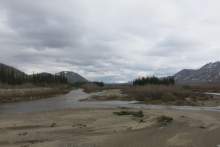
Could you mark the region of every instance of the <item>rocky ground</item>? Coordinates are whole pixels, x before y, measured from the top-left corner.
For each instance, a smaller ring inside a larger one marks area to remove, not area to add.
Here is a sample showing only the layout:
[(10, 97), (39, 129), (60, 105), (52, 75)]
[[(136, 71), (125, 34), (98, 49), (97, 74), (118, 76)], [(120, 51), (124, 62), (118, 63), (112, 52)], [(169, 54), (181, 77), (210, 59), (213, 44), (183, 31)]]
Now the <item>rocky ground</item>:
[[(108, 108), (79, 108), (37, 112), (22, 114), (16, 114), (0, 115), (0, 146), (7, 147), (52, 147), (50, 146), (57, 147), (143, 147), (147, 146), (154, 147), (196, 147), (194, 146), (203, 147), (218, 147), (220, 143), (219, 137), (220, 133), (220, 112), (202, 111), (176, 110), (166, 109), (160, 110), (138, 109), (132, 109), (116, 107), (110, 107)], [(112, 113), (115, 112), (120, 112), (125, 111), (134, 112), (143, 111), (144, 117), (139, 117), (128, 115), (123, 115), (119, 116)], [(157, 118), (163, 115), (174, 118), (171, 123), (158, 123)]]

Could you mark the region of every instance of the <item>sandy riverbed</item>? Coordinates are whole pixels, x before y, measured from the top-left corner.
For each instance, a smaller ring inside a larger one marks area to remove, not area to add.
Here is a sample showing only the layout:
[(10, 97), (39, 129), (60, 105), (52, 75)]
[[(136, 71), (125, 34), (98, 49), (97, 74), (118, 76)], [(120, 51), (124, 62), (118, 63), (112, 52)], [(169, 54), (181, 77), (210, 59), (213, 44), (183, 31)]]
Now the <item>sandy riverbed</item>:
[[(192, 147), (196, 146), (201, 147), (218, 147), (220, 144), (219, 136), (220, 136), (220, 112), (202, 111), (178, 110), (165, 109), (163, 110), (135, 109), (125, 109), (123, 110), (136, 111), (143, 110), (145, 118), (139, 118), (132, 116), (118, 116), (113, 114), (112, 112), (121, 111), (123, 108), (108, 108), (76, 108), (37, 112), (22, 114), (16, 114), (0, 115), (0, 146), (7, 147), (12, 147), (16, 146), (21, 147), (164, 147), (174, 147), (172, 146)], [(171, 116), (174, 120), (171, 124), (158, 126), (156, 122), (156, 118), (162, 115)], [(139, 122), (140, 119), (144, 119), (144, 122)]]

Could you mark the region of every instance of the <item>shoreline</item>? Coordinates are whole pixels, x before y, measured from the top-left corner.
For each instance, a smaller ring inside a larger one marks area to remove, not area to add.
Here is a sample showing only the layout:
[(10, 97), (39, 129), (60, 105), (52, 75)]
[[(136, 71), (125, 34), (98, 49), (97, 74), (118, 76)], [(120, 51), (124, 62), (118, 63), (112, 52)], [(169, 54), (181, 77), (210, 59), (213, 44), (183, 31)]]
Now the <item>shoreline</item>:
[[(203, 107), (215, 107), (220, 106), (220, 96), (218, 95), (213, 95), (213, 99), (203, 100), (191, 101), (188, 99), (187, 99), (184, 101), (170, 101), (166, 102), (158, 100), (152, 101), (153, 100), (143, 101), (138, 101), (140, 102), (136, 104), (142, 104), (155, 105), (159, 105), (170, 106), (168, 105), (175, 106), (186, 106)], [(81, 101), (89, 102), (100, 101), (116, 101), (114, 100), (121, 101), (137, 101), (136, 99), (129, 97), (128, 96), (125, 92), (124, 94), (120, 89), (114, 89), (112, 90), (106, 90), (106, 92), (90, 97), (89, 98), (80, 100)]]
[(64, 95), (70, 92), (73, 89), (64, 90), (60, 90), (56, 88), (44, 88), (38, 87), (40, 88), (32, 88), (14, 89), (1, 89), (0, 92), (0, 104), (9, 103), (19, 102), (26, 101), (34, 100), (38, 99), (51, 98), (57, 96)]

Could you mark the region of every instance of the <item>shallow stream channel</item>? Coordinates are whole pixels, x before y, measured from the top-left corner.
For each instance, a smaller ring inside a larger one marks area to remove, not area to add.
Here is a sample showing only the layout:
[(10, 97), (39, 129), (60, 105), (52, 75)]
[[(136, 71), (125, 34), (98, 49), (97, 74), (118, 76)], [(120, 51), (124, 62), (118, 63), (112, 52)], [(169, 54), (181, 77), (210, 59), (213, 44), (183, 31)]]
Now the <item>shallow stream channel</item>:
[[(51, 110), (67, 108), (77, 108), (98, 107), (109, 107), (107, 106), (115, 107), (119, 107), (117, 106), (124, 107), (140, 108), (155, 109), (171, 109), (190, 110), (203, 110), (216, 111), (220, 111), (220, 106), (216, 107), (202, 107), (182, 106), (177, 106), (157, 105), (138, 104), (134, 104), (138, 102), (136, 101), (97, 101), (89, 102), (83, 101), (81, 102), (80, 100), (88, 98), (94, 95), (97, 95), (105, 92), (105, 91), (88, 94), (84, 92), (83, 93), (83, 89), (79, 89), (77, 90), (73, 90), (68, 93), (68, 94), (55, 97), (42, 99), (27, 101), (11, 103), (0, 104), (0, 115), (5, 114), (18, 113), (37, 112), (35, 111)], [(216, 93), (216, 95), (220, 94)]]

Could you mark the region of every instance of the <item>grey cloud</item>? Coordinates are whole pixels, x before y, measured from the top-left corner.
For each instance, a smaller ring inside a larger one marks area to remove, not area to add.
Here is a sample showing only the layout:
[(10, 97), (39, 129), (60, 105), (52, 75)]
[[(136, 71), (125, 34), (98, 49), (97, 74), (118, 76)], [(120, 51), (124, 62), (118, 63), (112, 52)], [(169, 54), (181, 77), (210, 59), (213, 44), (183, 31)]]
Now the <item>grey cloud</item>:
[[(71, 46), (71, 44), (74, 44), (74, 41), (81, 37), (80, 35), (84, 29), (81, 24), (79, 24), (76, 20), (67, 18), (58, 14), (54, 14), (42, 6), (43, 7), (35, 7), (36, 2), (18, 1), (8, 1), (3, 3), (7, 10), (7, 23), (9, 27), (23, 38), (23, 45), (27, 45), (33, 47), (42, 49), (46, 47), (55, 48), (62, 48), (67, 46)], [(29, 43), (27, 43), (31, 40), (34, 40)]]
[[(21, 0), (0, 0), (0, 41), (1, 47), (0, 62), (14, 66), (29, 73), (46, 71), (55, 73), (61, 70), (73, 70), (77, 72), (90, 80), (117, 81), (128, 81), (140, 76), (152, 75), (163, 76), (174, 74), (183, 68), (195, 68), (212, 61), (219, 60), (220, 46), (218, 38), (220, 30), (218, 26), (220, 19), (213, 16), (220, 11), (216, 5), (207, 6), (207, 12), (202, 12), (207, 3), (198, 0), (194, 1), (200, 9), (196, 12), (192, 3), (188, 1), (181, 2), (168, 0), (155, 2), (139, 0), (124, 1), (108, 0), (104, 1), (100, 0), (91, 1), (89, 0), (77, 1), (67, 0), (61, 1), (57, 0), (49, 1), (37, 0), (39, 1)], [(217, 1), (211, 0), (210, 3), (215, 3)], [(214, 20), (215, 25), (211, 24)]]
[(192, 38), (179, 37), (180, 35), (179, 36), (175, 35), (176, 36), (168, 36), (162, 40), (156, 43), (156, 44), (151, 50), (147, 52), (148, 55), (157, 56), (170, 56), (172, 57), (173, 55), (190, 54), (191, 51), (192, 53), (192, 50), (197, 51), (199, 51), (206, 46), (208, 46), (204, 43), (199, 41)]

